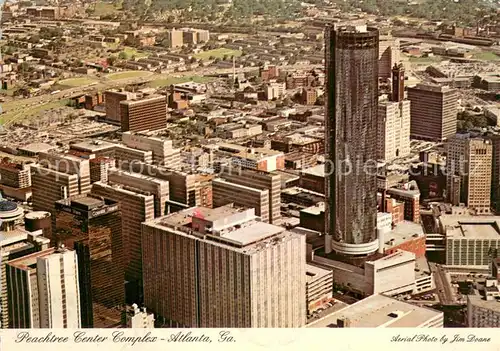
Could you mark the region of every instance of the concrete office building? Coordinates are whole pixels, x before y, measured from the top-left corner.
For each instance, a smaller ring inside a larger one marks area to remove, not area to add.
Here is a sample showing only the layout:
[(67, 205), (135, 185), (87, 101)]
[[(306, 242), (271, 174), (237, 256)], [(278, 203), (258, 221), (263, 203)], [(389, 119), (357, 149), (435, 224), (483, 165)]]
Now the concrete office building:
[[(145, 305), (166, 323), (177, 326), (211, 328), (300, 327), (304, 325), (306, 317), (305, 246), (304, 236), (291, 233), (280, 227), (257, 221), (253, 209), (245, 210), (229, 206), (212, 209), (196, 207), (144, 223), (142, 232), (143, 244)], [(175, 271), (169, 267), (178, 267)]]
[(402, 158), (410, 155), (410, 101), (393, 102), (388, 100), (379, 102), (379, 131), (378, 146), (379, 160), (389, 162), (397, 158)]
[(131, 309), (126, 312), (126, 322), (127, 328), (144, 328), (149, 329), (154, 328), (154, 324), (155, 320), (154, 318), (154, 314), (146, 312), (146, 308), (139, 309), (138, 304), (133, 304)]
[(173, 148), (173, 141), (137, 133), (126, 132), (122, 134), (122, 142), (128, 147), (145, 151), (151, 151), (152, 153), (154, 163), (173, 169), (178, 169), (180, 166), (180, 149)]
[(8, 288), (10, 321), (9, 328), (19, 328), (23, 329), (36, 328), (80, 328), (80, 313), (77, 259), (74, 251), (63, 249), (50, 248), (50, 249), (28, 255), (8, 262), (6, 266), (6, 271)]
[(496, 216), (478, 216), (456, 215), (441, 215), (439, 218), (439, 226), (442, 238), (445, 242), (446, 260), (446, 265), (459, 266), (487, 266), (490, 264), (492, 251), (500, 249), (500, 217)]
[(14, 188), (27, 188), (31, 186), (31, 180), (30, 169), (29, 165), (23, 164), (19, 164), (7, 161), (0, 160), (0, 184)]
[(428, 308), (415, 305), (380, 294), (375, 294), (309, 324), (307, 328), (443, 328), (444, 324), (444, 313)]
[(23, 202), (28, 201), (32, 197), (31, 184), (31, 179), (30, 166), (26, 164), (17, 163), (6, 160), (0, 160), (0, 193), (2, 193), (6, 196)]
[(171, 48), (175, 48), (182, 47), (184, 43), (183, 40), (183, 31), (179, 30), (175, 29), (167, 30), (166, 32), (166, 36), (165, 43), (166, 47)]
[(38, 156), (39, 164), (46, 168), (47, 168), (68, 174), (74, 174), (78, 176), (78, 190), (80, 194), (84, 194), (90, 192), (90, 165), (88, 157), (81, 157), (70, 154), (49, 153), (41, 152)]
[(416, 287), (429, 286), (429, 290), (432, 289), (432, 284), (428, 284), (428, 280), (433, 278), (430, 274), (423, 276), (417, 275), (415, 271), (416, 267), (416, 258), (414, 253), (401, 250), (397, 250), (396, 252), (367, 261), (359, 265), (355, 265), (338, 261), (315, 255), (312, 259), (313, 263), (329, 270), (333, 271), (333, 278), (335, 283), (347, 290), (363, 296), (368, 296), (373, 294), (382, 293), (392, 296), (405, 293), (421, 293), (423, 289), (418, 290)]
[(135, 97), (133, 93), (128, 92), (124, 91), (107, 91), (104, 93), (105, 99), (106, 118), (110, 121), (115, 122), (120, 125), (121, 121), (121, 117), (120, 106), (121, 101), (125, 101), (131, 99)]
[(229, 204), (233, 204), (240, 207), (252, 208), (255, 209), (255, 214), (264, 222), (268, 224), (270, 220), (269, 215), (269, 191), (264, 189), (259, 189), (237, 184), (223, 179), (214, 179), (212, 182), (212, 186), (213, 206), (216, 208)]
[(478, 286), (467, 297), (467, 326), (470, 328), (500, 328), (500, 289), (496, 277), (492, 278), (486, 279), (484, 285)]
[(167, 102), (165, 96), (149, 96), (144, 98), (136, 100), (128, 100), (120, 102), (120, 108), (121, 128), (123, 132), (129, 131), (136, 132), (151, 130), (160, 130), (166, 128), (167, 112)]
[(74, 247), (78, 258), (81, 322), (83, 328), (98, 328), (115, 327), (121, 323), (122, 311), (121, 307), (125, 304), (124, 270), (121, 216), (119, 204), (112, 200), (92, 195), (83, 195), (56, 202), (56, 224), (54, 235), (58, 243), (63, 244), (67, 247)]
[(378, 143), (378, 160), (389, 162), (397, 158), (407, 157), (410, 153), (410, 101), (404, 99), (404, 70), (402, 66), (396, 64), (392, 70), (392, 78), (393, 86), (390, 100), (379, 101), (378, 113), (379, 115), (379, 134), (377, 139)]
[(127, 300), (134, 302), (140, 302), (142, 298), (142, 254), (141, 231), (141, 223), (155, 218), (155, 197), (137, 188), (131, 188), (121, 184), (128, 181), (123, 176), (113, 175), (110, 184), (94, 183), (92, 190), (93, 194), (114, 200), (120, 204), (121, 216), (124, 266), (126, 285)]
[(37, 272), (37, 258), (52, 254), (56, 248), (51, 248), (46, 250), (27, 255), (7, 262), (5, 268), (8, 296), (8, 300), (9, 328), (17, 328), (21, 329), (40, 328), (41, 323), (40, 318), (40, 309), (38, 285)]
[(326, 303), (332, 300), (333, 288), (333, 275), (331, 271), (311, 264), (306, 264), (306, 291), (307, 311), (308, 315), (312, 313)]
[(128, 147), (120, 144), (116, 144), (114, 151), (114, 158), (116, 162), (116, 165), (119, 169), (121, 163), (134, 162), (141, 162), (149, 164), (152, 164), (153, 160), (153, 155), (152, 151), (145, 151)]
[(36, 264), (40, 311), (40, 328), (81, 328), (79, 276), (76, 251), (58, 248), (53, 254), (37, 257)]
[(494, 133), (488, 133), (487, 138), (491, 141), (492, 147), (492, 164), (491, 187), (491, 205), (496, 211), (500, 211), (500, 134)]
[(268, 202), (269, 204), (269, 223), (277, 225), (281, 225), (281, 175), (276, 172), (262, 172), (241, 168), (243, 169), (224, 170), (220, 175), (220, 177), (231, 183), (237, 184), (252, 188), (263, 190), (268, 190), (269, 198)]
[(408, 88), (408, 98), (411, 102), (410, 112), (411, 120), (411, 128), (410, 133), (412, 138), (433, 141), (442, 141), (454, 135), (457, 130), (458, 94), (457, 90), (445, 86), (418, 84), (417, 86)]
[(325, 143), (326, 153), (336, 169), (348, 160), (354, 165), (351, 172), (332, 172), (330, 164), (326, 171), (326, 188), (325, 250), (327, 254), (333, 251), (342, 255), (366, 255), (374, 252), (379, 248), (376, 233), (377, 199), (377, 181), (376, 172), (364, 169), (375, 165), (363, 164), (363, 161), (375, 162), (377, 153), (378, 101), (378, 75), (379, 33), (377, 29), (365, 26), (328, 28), (326, 32), (326, 70), (327, 74), (326, 93), (326, 138)]
[(154, 196), (154, 210), (155, 218), (166, 214), (167, 210), (167, 204), (169, 200), (169, 183), (168, 181), (133, 173), (115, 170), (109, 172), (109, 176), (108, 181), (110, 185), (122, 185), (131, 191), (134, 191), (148, 195), (149, 194)]
[(77, 174), (68, 174), (45, 168), (40, 165), (31, 166), (32, 174), (33, 207), (35, 211), (53, 211), (55, 202), (62, 199), (80, 194), (78, 185), (79, 181)]
[(117, 144), (109, 142), (102, 140), (90, 139), (83, 141), (79, 142), (70, 144), (70, 150), (73, 150), (89, 154), (95, 154), (96, 158), (103, 157), (107, 157), (114, 158), (114, 150)]
[[(16, 210), (17, 206), (13, 203), (4, 200), (0, 204), (0, 218), (2, 218), (2, 223), (0, 227), (0, 316), (1, 328), (7, 328), (11, 325), (9, 315), (9, 303), (7, 277), (7, 269), (6, 264), (10, 261), (38, 251), (42, 251), (49, 248), (50, 240), (42, 236), (42, 231), (40, 230), (31, 233), (16, 225), (7, 224), (3, 221), (5, 218), (5, 212), (11, 212)], [(21, 215), (22, 218), (22, 210)]]
[(467, 134), (457, 134), (449, 139), (446, 144), (446, 148), (447, 156), (446, 161), (447, 177), (448, 201), (457, 207), (461, 203), (465, 203), (468, 208), (474, 211), (478, 214), (490, 213), (491, 184), (492, 174), (492, 145), (490, 140), (479, 138), (474, 138)]
[(379, 78), (383, 79), (387, 79), (391, 78), (391, 71), (393, 67), (396, 63), (400, 62), (400, 44), (399, 39), (387, 37), (381, 37), (379, 42), (378, 73)]
[(123, 170), (137, 173), (146, 176), (168, 181), (169, 183), (169, 208), (166, 212), (173, 212), (179, 209), (187, 209), (187, 208), (200, 205), (201, 199), (198, 197), (200, 184), (197, 180), (197, 175), (170, 169), (155, 165), (136, 162), (128, 163), (122, 161), (121, 166)]

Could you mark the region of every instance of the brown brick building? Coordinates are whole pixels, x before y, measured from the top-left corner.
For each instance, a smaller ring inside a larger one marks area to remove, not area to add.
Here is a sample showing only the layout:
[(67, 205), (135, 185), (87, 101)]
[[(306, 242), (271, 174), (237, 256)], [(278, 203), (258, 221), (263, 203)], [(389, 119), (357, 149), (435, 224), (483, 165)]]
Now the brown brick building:
[(152, 96), (138, 100), (128, 100), (120, 102), (120, 109), (121, 127), (122, 131), (133, 131), (135, 132), (151, 130), (158, 130), (166, 128), (167, 113), (166, 96)]

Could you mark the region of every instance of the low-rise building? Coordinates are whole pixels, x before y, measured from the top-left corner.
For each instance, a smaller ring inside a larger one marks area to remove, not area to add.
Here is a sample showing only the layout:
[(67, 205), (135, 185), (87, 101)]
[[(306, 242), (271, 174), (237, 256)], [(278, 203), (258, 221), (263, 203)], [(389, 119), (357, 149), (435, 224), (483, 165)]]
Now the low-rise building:
[(436, 310), (418, 306), (380, 294), (375, 294), (309, 324), (307, 328), (414, 328), (442, 328), (444, 324), (444, 313)]

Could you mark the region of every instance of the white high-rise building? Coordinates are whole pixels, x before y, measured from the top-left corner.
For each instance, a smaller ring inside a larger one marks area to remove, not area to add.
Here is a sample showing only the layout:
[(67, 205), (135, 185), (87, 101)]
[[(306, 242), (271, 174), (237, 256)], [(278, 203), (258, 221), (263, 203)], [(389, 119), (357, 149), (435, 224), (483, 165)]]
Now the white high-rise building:
[(386, 100), (379, 102), (378, 112), (379, 116), (379, 136), (377, 140), (378, 146), (378, 154), (379, 159), (387, 162), (395, 159), (404, 157), (410, 155), (410, 101), (404, 100), (399, 102)]
[(80, 304), (77, 257), (75, 252), (62, 248), (47, 256), (37, 258), (37, 271), (40, 311), (40, 328), (80, 328), (81, 324), (80, 311)]

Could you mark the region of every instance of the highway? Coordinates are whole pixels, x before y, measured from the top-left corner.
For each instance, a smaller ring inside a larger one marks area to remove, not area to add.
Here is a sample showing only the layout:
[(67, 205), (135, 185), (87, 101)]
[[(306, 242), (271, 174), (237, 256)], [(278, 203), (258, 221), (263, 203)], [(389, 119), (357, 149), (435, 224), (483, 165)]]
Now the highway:
[(452, 289), (451, 282), (448, 280), (446, 271), (441, 265), (433, 263), (429, 263), (432, 273), (433, 271), (435, 281), (438, 298), (442, 305), (456, 305), (456, 299), (455, 294)]
[[(99, 91), (135, 84), (141, 84), (150, 82), (156, 80), (166, 79), (174, 77), (195, 76), (202, 76), (232, 74), (233, 68), (226, 68), (220, 69), (212, 67), (202, 67), (194, 70), (173, 73), (159, 74), (154, 73), (148, 76), (142, 77), (127, 78), (118, 80), (108, 80), (104, 77), (100, 78), (99, 82), (93, 84), (66, 89), (54, 94), (46, 94), (29, 98), (24, 98), (3, 104), (3, 113), (16, 113), (14, 116), (10, 116), (5, 126), (16, 121), (20, 117), (31, 109), (56, 101), (76, 95), (98, 90)], [(308, 70), (323, 66), (321, 65), (289, 65), (287, 66), (280, 66), (280, 69), (285, 69)], [(236, 69), (236, 73), (251, 72), (259, 69), (257, 67), (245, 67)], [(15, 103), (15, 107), (9, 108), (10, 105)]]

